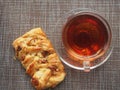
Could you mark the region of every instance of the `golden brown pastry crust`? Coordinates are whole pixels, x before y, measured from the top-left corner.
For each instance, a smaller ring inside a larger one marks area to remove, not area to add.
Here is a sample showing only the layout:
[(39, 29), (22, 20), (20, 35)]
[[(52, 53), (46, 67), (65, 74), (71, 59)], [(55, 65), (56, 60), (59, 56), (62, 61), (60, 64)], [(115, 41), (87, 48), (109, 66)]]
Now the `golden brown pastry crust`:
[(16, 58), (18, 58), (21, 62), (23, 66), (26, 70), (26, 73), (30, 75), (32, 77), (31, 81), (33, 85), (36, 89), (37, 90), (43, 90), (47, 88), (54, 87), (62, 81), (63, 81), (65, 77), (65, 73), (64, 68), (55, 51), (50, 41), (42, 30), (41, 28), (35, 28), (26, 33), (22, 36), (18, 38), (13, 42), (13, 46), (15, 50)]

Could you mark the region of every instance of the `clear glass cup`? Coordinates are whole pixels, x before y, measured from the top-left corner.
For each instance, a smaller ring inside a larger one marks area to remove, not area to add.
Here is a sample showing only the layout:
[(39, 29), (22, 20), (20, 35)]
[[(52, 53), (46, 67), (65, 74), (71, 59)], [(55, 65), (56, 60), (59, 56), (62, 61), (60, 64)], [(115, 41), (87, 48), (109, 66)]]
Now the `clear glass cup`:
[[(94, 10), (88, 9), (81, 9), (77, 8), (79, 9), (72, 10), (68, 12), (61, 17), (56, 24), (54, 31), (56, 37), (53, 40), (54, 47), (56, 48), (57, 52), (60, 57), (61, 61), (70, 67), (78, 70), (84, 70), (85, 72), (89, 72), (90, 70), (95, 68), (101, 65), (107, 61), (111, 54), (113, 49), (113, 43), (112, 32), (110, 26), (105, 18), (106, 17), (101, 16), (101, 13), (98, 12)], [(100, 20), (105, 26), (107, 30), (108, 34), (108, 40), (106, 46), (105, 46), (103, 51), (102, 53), (89, 56), (80, 56), (76, 54), (73, 55), (73, 56), (69, 54), (68, 50), (66, 48), (65, 44), (63, 43), (62, 34), (64, 28), (66, 24), (69, 20), (69, 19), (74, 17), (78, 15), (83, 15), (87, 13), (89, 15), (94, 16)], [(76, 58), (77, 58), (77, 60), (73, 59)]]

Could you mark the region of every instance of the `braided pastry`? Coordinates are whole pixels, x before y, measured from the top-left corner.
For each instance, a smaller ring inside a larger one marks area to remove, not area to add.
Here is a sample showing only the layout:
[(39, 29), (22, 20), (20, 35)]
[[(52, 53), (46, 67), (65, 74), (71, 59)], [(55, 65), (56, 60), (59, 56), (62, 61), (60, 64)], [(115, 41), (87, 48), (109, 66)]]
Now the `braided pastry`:
[(65, 77), (65, 73), (64, 68), (55, 51), (50, 41), (46, 36), (44, 32), (43, 32), (41, 28), (36, 28), (26, 33), (22, 36), (18, 38), (13, 42), (13, 46), (15, 50), (15, 55), (17, 59), (19, 59), (26, 71), (26, 73), (32, 77), (31, 81), (33, 86), (37, 89), (35, 90), (43, 90), (52, 87), (52, 88), (54, 87), (62, 81), (63, 81)]

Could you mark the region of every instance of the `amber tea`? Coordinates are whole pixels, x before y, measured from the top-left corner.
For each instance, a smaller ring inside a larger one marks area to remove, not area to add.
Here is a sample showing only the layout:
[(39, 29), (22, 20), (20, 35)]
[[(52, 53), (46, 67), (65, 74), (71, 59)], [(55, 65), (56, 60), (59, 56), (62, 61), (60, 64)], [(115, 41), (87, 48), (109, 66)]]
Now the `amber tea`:
[(74, 56), (74, 54), (81, 56), (91, 56), (97, 54), (102, 53), (104, 48), (106, 45), (108, 41), (108, 34), (107, 29), (103, 22), (99, 19), (96, 16), (87, 14), (82, 14), (84, 15), (77, 15), (68, 19), (68, 20), (64, 26), (62, 33), (62, 37), (63, 43), (66, 49), (69, 54)]
[(91, 70), (100, 66), (107, 61), (111, 54), (112, 53), (114, 44), (113, 43), (113, 35), (112, 31), (108, 22), (104, 16), (104, 13), (99, 12), (94, 10), (83, 8), (76, 8), (78, 9), (71, 10), (63, 15), (61, 17), (56, 24), (54, 31), (57, 34), (53, 41), (59, 55), (60, 60), (67, 65), (72, 68), (78, 70), (85, 70), (83, 71), (88, 72)]

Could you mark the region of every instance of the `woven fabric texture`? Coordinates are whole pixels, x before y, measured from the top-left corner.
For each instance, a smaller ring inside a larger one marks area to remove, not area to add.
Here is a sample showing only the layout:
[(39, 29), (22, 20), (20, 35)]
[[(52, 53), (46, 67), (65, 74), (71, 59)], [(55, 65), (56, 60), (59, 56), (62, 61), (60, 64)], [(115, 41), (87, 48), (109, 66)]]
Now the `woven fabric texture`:
[(30, 82), (30, 78), (29, 76), (25, 74), (25, 70), (24, 69), (21, 65), (19, 61), (15, 60), (13, 60), (14, 55), (14, 51), (12, 45), (13, 40), (20, 36), (31, 29), (37, 27), (42, 27), (48, 36), (48, 37), (52, 39), (56, 37), (56, 33), (54, 33), (53, 34), (55, 25), (59, 18), (65, 13), (72, 9), (79, 8), (89, 8), (97, 10), (97, 11), (102, 13), (107, 19), (110, 24), (111, 27), (114, 35), (113, 34), (114, 42), (114, 49), (112, 54), (106, 63), (98, 68), (97, 68), (93, 70), (89, 73), (85, 73), (81, 71), (74, 70), (65, 65), (65, 70), (66, 68), (67, 75), (65, 79), (62, 83), (52, 90), (120, 90), (120, 1), (118, 0), (0, 0), (0, 90), (35, 90), (32, 86)]

